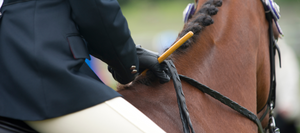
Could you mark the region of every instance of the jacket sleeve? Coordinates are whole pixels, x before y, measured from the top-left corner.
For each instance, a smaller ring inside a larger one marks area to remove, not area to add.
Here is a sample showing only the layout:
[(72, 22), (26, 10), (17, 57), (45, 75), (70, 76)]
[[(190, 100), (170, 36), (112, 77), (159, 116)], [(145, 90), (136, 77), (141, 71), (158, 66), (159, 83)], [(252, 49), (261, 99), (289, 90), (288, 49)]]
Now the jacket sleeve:
[(88, 47), (90, 54), (100, 59), (105, 62), (111, 67), (122, 77), (128, 79), (128, 83), (134, 79), (134, 74), (132, 74), (130, 69), (132, 65), (136, 65), (138, 71), (138, 59), (136, 53), (135, 45), (129, 31), (127, 22), (121, 11), (120, 7), (117, 0), (69, 0), (71, 6), (72, 12), (72, 17), (76, 24), (78, 25), (79, 31), (88, 43)]

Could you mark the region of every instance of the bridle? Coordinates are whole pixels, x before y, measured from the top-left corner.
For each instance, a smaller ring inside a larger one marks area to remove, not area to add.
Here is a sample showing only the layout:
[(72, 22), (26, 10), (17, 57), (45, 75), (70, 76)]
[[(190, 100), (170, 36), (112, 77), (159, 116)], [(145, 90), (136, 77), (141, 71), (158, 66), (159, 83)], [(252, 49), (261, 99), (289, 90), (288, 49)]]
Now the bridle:
[[(200, 83), (193, 79), (183, 75), (179, 75), (172, 61), (168, 60), (165, 61), (170, 71), (169, 75), (170, 74), (173, 81), (176, 92), (178, 105), (184, 133), (190, 133), (190, 132), (194, 133), (194, 131), (186, 105), (184, 94), (182, 90), (181, 79), (203, 92), (207, 94), (238, 112), (257, 124), (259, 132), (262, 133), (266, 132), (267, 133), (280, 133), (280, 130), (276, 126), (274, 115), (273, 111), (275, 107), (276, 93), (276, 86), (275, 63), (275, 54), (277, 50), (279, 57), (280, 61), (280, 53), (279, 48), (274, 37), (273, 29), (272, 25), (274, 20), (278, 31), (281, 35), (282, 32), (277, 22), (280, 17), (278, 5), (272, 0), (261, 0), (263, 4), (267, 20), (269, 24), (269, 30), (268, 28), (269, 36), (269, 43), (270, 65), (270, 87), (268, 99), (266, 104), (260, 112), (267, 106), (267, 108), (260, 119), (253, 113), (245, 108), (216, 91), (211, 89), (208, 87)], [(195, 9), (194, 4), (189, 4), (184, 12), (184, 21), (190, 18), (190, 15), (192, 15)], [(261, 122), (266, 116), (269, 113), (269, 122), (267, 128), (263, 129)], [(195, 0), (196, 6), (198, 1), (199, 0)]]

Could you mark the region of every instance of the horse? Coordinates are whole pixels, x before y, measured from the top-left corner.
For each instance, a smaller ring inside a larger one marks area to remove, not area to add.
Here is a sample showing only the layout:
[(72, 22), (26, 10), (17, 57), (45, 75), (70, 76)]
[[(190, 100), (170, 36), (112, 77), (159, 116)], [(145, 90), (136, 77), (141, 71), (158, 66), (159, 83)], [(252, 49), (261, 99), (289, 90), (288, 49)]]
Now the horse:
[[(186, 42), (168, 58), (175, 64), (178, 73), (190, 77), (229, 98), (252, 112), (260, 118), (267, 109), (265, 105), (267, 104), (270, 88), (270, 73), (269, 34), (269, 24), (266, 18), (263, 3), (259, 0), (245, 0), (241, 1), (233, 0), (196, 0), (196, 12), (184, 26), (182, 31), (178, 35), (178, 39), (191, 30), (195, 35)], [(171, 133), (180, 133), (183, 129), (180, 119), (177, 102), (176, 95), (172, 81), (164, 84), (161, 84), (151, 75), (137, 77), (133, 82), (127, 85), (119, 85), (117, 89), (120, 94), (164, 130)], [(195, 132), (257, 132), (258, 128), (255, 123), (239, 113), (208, 95), (200, 91), (186, 82), (182, 81), (182, 88), (186, 98), (186, 102)], [(262, 126), (266, 128), (269, 118), (267, 115), (262, 121)]]

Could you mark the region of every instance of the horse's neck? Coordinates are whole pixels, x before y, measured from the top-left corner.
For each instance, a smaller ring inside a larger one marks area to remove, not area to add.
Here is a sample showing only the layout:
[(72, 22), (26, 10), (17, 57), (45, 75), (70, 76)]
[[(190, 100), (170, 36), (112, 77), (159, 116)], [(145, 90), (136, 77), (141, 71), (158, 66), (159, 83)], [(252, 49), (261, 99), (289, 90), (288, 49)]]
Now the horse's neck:
[[(200, 34), (198, 38), (197, 44), (193, 44), (190, 48), (186, 50), (187, 54), (175, 54), (173, 58), (177, 67), (178, 72), (193, 78), (230, 98), (256, 114), (256, 111), (261, 109), (266, 102), (266, 97), (269, 87), (269, 67), (268, 44), (268, 26), (264, 15), (262, 3), (258, 0), (256, 2), (233, 2), (223, 1), (223, 4), (217, 15), (213, 17), (214, 21), (212, 25), (207, 27)], [(249, 6), (257, 7), (259, 8), (251, 11)], [(243, 10), (238, 10), (238, 8), (243, 8)], [(257, 106), (257, 99), (259, 104)]]

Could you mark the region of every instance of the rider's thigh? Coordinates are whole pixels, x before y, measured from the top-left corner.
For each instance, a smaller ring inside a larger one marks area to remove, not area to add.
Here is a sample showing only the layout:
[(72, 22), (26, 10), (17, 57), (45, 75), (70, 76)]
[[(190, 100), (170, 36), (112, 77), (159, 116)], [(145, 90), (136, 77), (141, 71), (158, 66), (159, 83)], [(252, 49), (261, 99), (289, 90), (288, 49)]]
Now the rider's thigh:
[(63, 116), (55, 118), (39, 121), (25, 121), (29, 125), (40, 132), (45, 133), (119, 133), (123, 132), (138, 133), (163, 133), (165, 132), (146, 116), (132, 105), (121, 97), (116, 98), (112, 99), (105, 102), (89, 108), (73, 113)]

